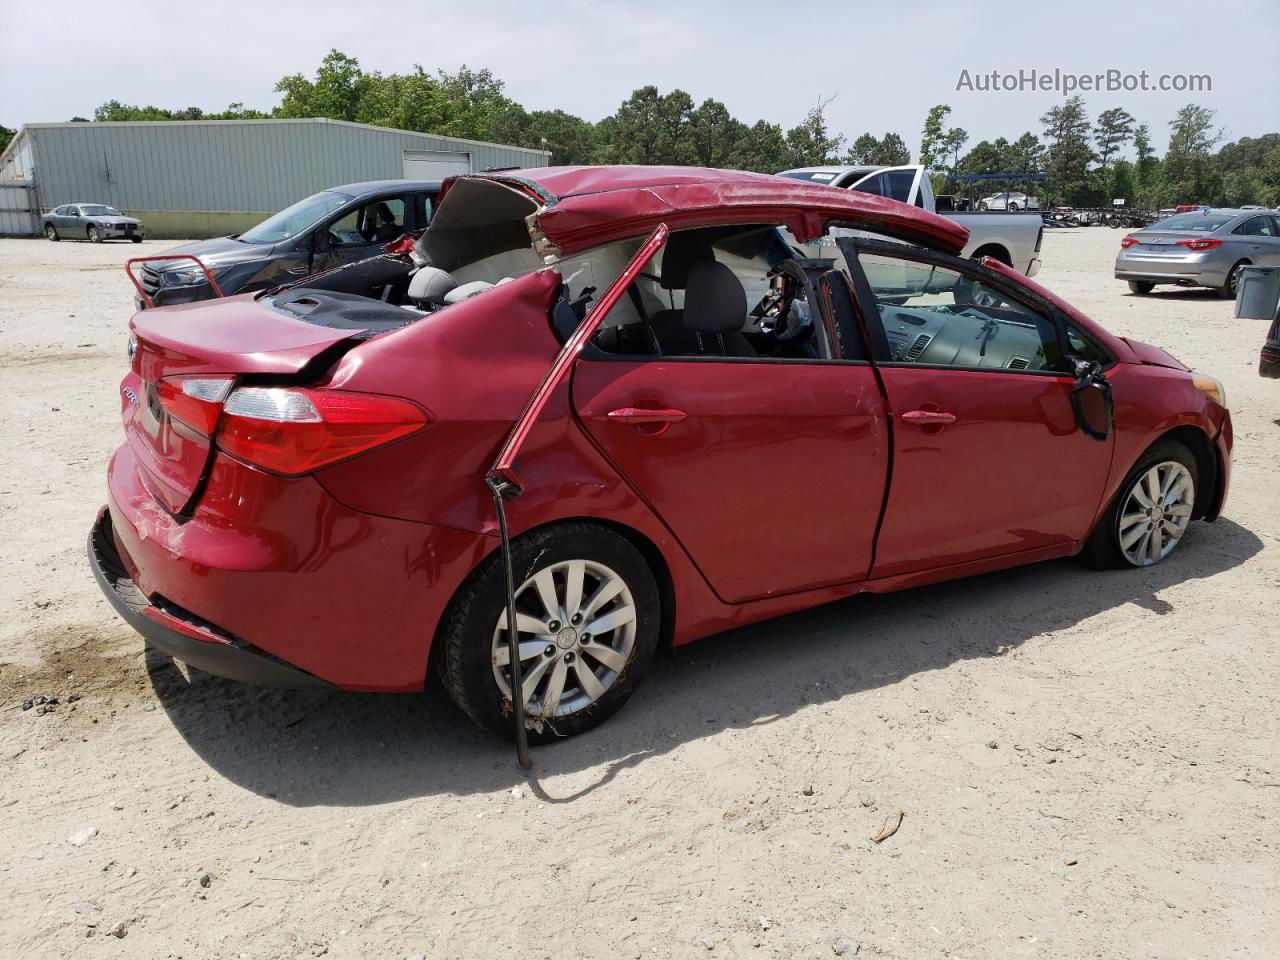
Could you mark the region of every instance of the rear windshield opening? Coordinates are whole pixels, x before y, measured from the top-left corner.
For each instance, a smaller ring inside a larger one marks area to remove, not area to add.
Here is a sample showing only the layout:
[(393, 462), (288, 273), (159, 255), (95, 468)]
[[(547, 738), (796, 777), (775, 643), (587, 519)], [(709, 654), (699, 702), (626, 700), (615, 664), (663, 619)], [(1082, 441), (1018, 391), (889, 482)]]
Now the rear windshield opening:
[(1161, 229), (1209, 233), (1215, 231), (1234, 219), (1234, 215), (1207, 214), (1198, 212), (1179, 214), (1158, 222), (1155, 226)]

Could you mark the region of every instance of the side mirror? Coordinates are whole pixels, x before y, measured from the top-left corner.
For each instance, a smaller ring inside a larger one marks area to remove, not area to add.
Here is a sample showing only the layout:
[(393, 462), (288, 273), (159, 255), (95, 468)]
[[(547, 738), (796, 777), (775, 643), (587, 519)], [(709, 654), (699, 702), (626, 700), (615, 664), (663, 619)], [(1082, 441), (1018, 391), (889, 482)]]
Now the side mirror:
[(1110, 383), (1103, 374), (1100, 364), (1095, 361), (1074, 360), (1076, 383), (1070, 394), (1071, 405), (1081, 432), (1093, 439), (1104, 442), (1112, 430), (1114, 406)]

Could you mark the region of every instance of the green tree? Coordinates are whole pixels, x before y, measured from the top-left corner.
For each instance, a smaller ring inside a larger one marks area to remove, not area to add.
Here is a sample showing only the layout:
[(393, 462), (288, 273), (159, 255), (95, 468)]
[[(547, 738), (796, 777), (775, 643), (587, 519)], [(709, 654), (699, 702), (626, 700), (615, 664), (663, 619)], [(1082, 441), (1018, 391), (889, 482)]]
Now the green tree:
[(1260, 185), (1259, 203), (1273, 208), (1280, 207), (1280, 144), (1270, 150), (1264, 157), (1258, 169)]
[(1214, 126), (1216, 111), (1194, 104), (1187, 104), (1179, 110), (1174, 120), (1170, 121), (1171, 134), (1169, 145), (1163, 164), (1163, 173), (1167, 191), (1173, 202), (1186, 203), (1210, 202), (1221, 190), (1222, 178), (1211, 161), (1211, 150), (1222, 138), (1222, 131)]
[(1037, 136), (1028, 131), (1023, 134), (1007, 148), (1007, 162), (1010, 172), (1025, 173), (1038, 173), (1042, 171), (1044, 160), (1044, 148)]
[(801, 123), (787, 132), (786, 139), (791, 165), (796, 167), (840, 163), (839, 152), (844, 142), (844, 137), (829, 130), (825, 116), (825, 109), (834, 98), (820, 99), (815, 107), (810, 109)]
[(331, 50), (323, 59), (312, 81), (298, 73), (288, 75), (279, 80), (274, 89), (282, 95), (282, 101), (274, 114), (279, 117), (290, 118), (322, 117), (350, 121), (359, 121), (361, 101), (371, 81), (365, 77), (357, 60), (335, 49)]
[(1094, 158), (1089, 141), (1090, 123), (1081, 97), (1075, 96), (1049, 110), (1040, 118), (1048, 145), (1045, 156), (1046, 170), (1049, 176), (1048, 192), (1055, 202), (1064, 202), (1071, 205), (1086, 205), (1093, 198), (1089, 176), (1089, 167)]
[(16, 134), (16, 130), (0, 125), (0, 153), (5, 149)]
[(689, 124), (693, 108), (692, 100), (683, 90), (675, 90), (663, 96), (655, 86), (650, 85), (635, 90), (614, 115), (600, 122), (598, 129), (597, 161), (606, 163), (679, 164), (692, 162), (696, 153), (689, 132)]
[(688, 126), (688, 137), (696, 164), (708, 167), (727, 167), (737, 150), (739, 140), (747, 133), (745, 125), (731, 116), (724, 103), (708, 98), (690, 114)]
[(954, 127), (947, 130), (940, 144), (940, 155), (947, 160), (946, 166), (947, 172), (954, 173), (959, 161), (960, 151), (969, 138), (968, 133), (962, 128)]
[(1122, 108), (1116, 107), (1102, 112), (1097, 118), (1094, 128), (1094, 140), (1098, 148), (1098, 158), (1102, 169), (1106, 169), (1111, 155), (1116, 152), (1133, 137), (1134, 117)]
[(879, 162), (875, 159), (880, 149), (880, 140), (869, 132), (861, 135), (853, 141), (845, 157), (845, 163), (858, 165), (873, 164)]
[(945, 153), (944, 141), (946, 136), (944, 124), (951, 111), (951, 106), (944, 104), (937, 104), (929, 110), (924, 123), (919, 153), (920, 163), (927, 168), (938, 166)]
[(760, 120), (745, 130), (736, 146), (729, 165), (735, 169), (767, 173), (775, 173), (791, 165), (788, 145), (780, 125)]
[(902, 137), (895, 132), (887, 132), (879, 141), (878, 145), (872, 156), (871, 163), (895, 166), (908, 165), (911, 161), (910, 151)]
[(594, 125), (578, 117), (559, 110), (549, 111), (535, 111), (530, 113), (524, 141), (517, 144), (537, 149), (551, 150), (551, 163), (559, 165), (577, 165), (591, 163), (596, 147), (596, 137)]

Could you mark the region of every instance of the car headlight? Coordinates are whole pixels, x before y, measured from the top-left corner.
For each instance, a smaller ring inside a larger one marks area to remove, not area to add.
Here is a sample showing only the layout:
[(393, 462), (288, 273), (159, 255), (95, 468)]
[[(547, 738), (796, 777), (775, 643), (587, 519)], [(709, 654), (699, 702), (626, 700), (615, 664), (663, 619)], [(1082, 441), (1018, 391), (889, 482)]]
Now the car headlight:
[(163, 286), (187, 286), (207, 283), (207, 279), (204, 271), (198, 268), (185, 269), (168, 271), (162, 274)]
[(1220, 380), (1208, 375), (1197, 373), (1192, 373), (1194, 386), (1212, 400), (1225, 408), (1226, 404), (1226, 398), (1225, 389)]

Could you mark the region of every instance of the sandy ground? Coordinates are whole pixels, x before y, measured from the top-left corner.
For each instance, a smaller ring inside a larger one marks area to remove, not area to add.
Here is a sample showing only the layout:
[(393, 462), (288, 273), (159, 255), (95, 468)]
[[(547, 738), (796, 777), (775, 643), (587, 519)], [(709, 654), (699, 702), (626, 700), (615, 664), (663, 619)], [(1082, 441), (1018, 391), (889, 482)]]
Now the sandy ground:
[[(13, 957), (386, 958), (737, 956), (1180, 958), (1274, 956), (1280, 937), (1280, 745), (1277, 590), (1280, 585), (1280, 384), (1255, 375), (1262, 324), (1232, 319), (1231, 304), (1194, 290), (1137, 298), (1109, 275), (1119, 234), (1096, 228), (1048, 235), (1042, 280), (1118, 332), (1152, 341), (1225, 382), (1237, 429), (1236, 476), (1224, 519), (1196, 525), (1170, 561), (1149, 571), (1098, 575), (1066, 560), (892, 596), (856, 599), (702, 642), (664, 659), (622, 714), (592, 735), (537, 751), (533, 776), (522, 776), (507, 746), (478, 733), (448, 705), (425, 697), (369, 697), (252, 690), (181, 671), (143, 647), (99, 596), (84, 560), (83, 539), (103, 496), (105, 460), (119, 440), (117, 385), (124, 368), (130, 289), (119, 266), (136, 246), (0, 240), (0, 809), (0, 954)], [(868, 839), (901, 810), (902, 828), (880, 846)], [(20, 708), (34, 694), (60, 698), (51, 712)]]

